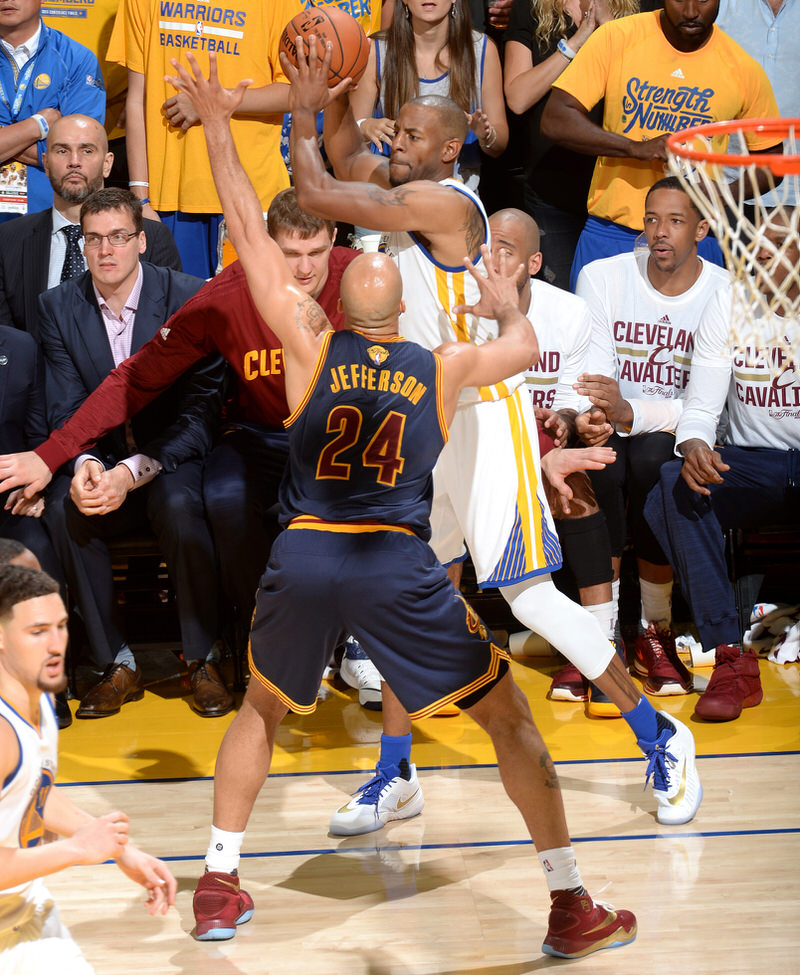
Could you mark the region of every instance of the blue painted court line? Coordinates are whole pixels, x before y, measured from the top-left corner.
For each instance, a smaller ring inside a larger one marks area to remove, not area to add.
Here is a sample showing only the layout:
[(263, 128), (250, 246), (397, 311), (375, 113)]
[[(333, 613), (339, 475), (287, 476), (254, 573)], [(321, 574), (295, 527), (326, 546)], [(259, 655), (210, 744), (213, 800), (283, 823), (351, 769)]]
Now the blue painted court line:
[[(83, 786), (174, 783), (213, 781), (213, 776), (188, 776), (186, 777), (161, 777), (106, 780), (88, 780), (77, 782), (57, 782), (60, 788)], [(369, 775), (373, 769), (341, 769), (336, 770), (270, 773), (269, 779), (283, 778), (316, 777), (347, 775)], [(800, 755), (800, 750), (754, 752), (742, 753), (722, 753), (696, 756), (697, 760), (753, 757), (758, 758)], [(642, 762), (646, 760), (644, 755), (636, 757), (574, 760), (561, 760), (553, 762), (556, 766), (589, 765)], [(437, 771), (497, 769), (497, 763), (452, 765), (417, 766), (417, 772)]]
[[(242, 852), (241, 859), (268, 859), (292, 857), (303, 857), (334, 854), (370, 854), (382, 850), (419, 850), (424, 851), (533, 846), (531, 839), (522, 840), (486, 841), (402, 845), (388, 843), (379, 847), (373, 846), (340, 848), (328, 847), (278, 851)], [(800, 827), (770, 829), (701, 831), (686, 833), (625, 834), (594, 837), (571, 837), (571, 843), (626, 842), (644, 840), (682, 840), (688, 838), (712, 838), (725, 837), (800, 834)], [(160, 857), (165, 861), (204, 861), (205, 854), (184, 856), (171, 855)]]

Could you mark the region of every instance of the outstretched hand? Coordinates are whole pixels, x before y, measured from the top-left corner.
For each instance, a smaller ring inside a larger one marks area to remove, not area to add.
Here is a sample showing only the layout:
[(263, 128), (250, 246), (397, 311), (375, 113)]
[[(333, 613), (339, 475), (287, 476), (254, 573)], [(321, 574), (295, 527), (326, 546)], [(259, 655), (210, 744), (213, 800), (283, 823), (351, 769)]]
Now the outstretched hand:
[(158, 913), (166, 914), (169, 907), (174, 905), (177, 888), (177, 881), (165, 863), (129, 843), (116, 858), (117, 865), (130, 879), (144, 887), (148, 893), (146, 904), (151, 915)]
[(234, 90), (223, 88), (219, 81), (217, 69), (217, 59), (214, 53), (209, 53), (209, 77), (205, 78), (197, 61), (191, 53), (187, 53), (187, 60), (192, 70), (192, 76), (174, 57), (170, 63), (177, 72), (176, 76), (165, 75), (165, 81), (186, 95), (201, 123), (206, 124), (215, 120), (222, 120), (227, 122), (240, 106), (246, 89), (252, 84), (252, 79), (241, 79)]
[[(52, 479), (52, 474), (44, 461), (33, 450), (14, 454), (0, 455), (0, 493), (19, 487), (24, 488), (23, 495), (26, 499), (31, 499), (45, 489)], [(7, 510), (11, 508), (15, 502), (8, 498), (5, 505)], [(15, 500), (19, 500), (19, 496), (15, 494)]]
[(352, 78), (347, 77), (334, 86), (328, 87), (332, 49), (332, 42), (325, 42), (323, 56), (318, 55), (318, 38), (311, 34), (306, 45), (299, 35), (296, 39), (296, 66), (292, 63), (283, 51), (280, 52), (280, 61), (286, 75), (290, 82), (289, 105), (289, 112), (307, 111), (316, 114), (324, 110), (330, 102), (353, 86)]
[(455, 315), (470, 314), (485, 318), (496, 319), (505, 311), (518, 308), (519, 295), (516, 282), (523, 269), (523, 264), (512, 265), (505, 255), (501, 253), (496, 270), (489, 248), (484, 243), (480, 249), (483, 265), (486, 275), (480, 273), (468, 256), (463, 259), (465, 266), (477, 284), (480, 291), (480, 301), (474, 305), (455, 305), (452, 310)]
[(554, 502), (553, 493), (557, 494), (561, 511), (565, 516), (571, 513), (570, 501), (574, 498), (573, 490), (567, 481), (570, 475), (583, 471), (602, 469), (616, 460), (616, 452), (611, 448), (597, 446), (593, 447), (572, 449), (555, 448), (540, 459), (546, 487), (552, 488), (547, 493), (551, 508)]

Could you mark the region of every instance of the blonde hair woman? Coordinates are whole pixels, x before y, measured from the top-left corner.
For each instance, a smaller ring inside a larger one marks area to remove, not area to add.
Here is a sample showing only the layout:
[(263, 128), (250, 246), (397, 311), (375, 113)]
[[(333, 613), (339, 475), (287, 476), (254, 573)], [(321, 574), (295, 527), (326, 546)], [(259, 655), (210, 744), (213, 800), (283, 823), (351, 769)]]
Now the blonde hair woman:
[(551, 86), (600, 23), (660, 6), (657, 0), (647, 0), (640, 5), (639, 0), (514, 0), (505, 44), (505, 97), (511, 112), (524, 116), (525, 208), (536, 220), (544, 234), (542, 242), (544, 276), (551, 282), (567, 290), (572, 257), (586, 216), (586, 199), (595, 159), (553, 145), (540, 134), (540, 118)]

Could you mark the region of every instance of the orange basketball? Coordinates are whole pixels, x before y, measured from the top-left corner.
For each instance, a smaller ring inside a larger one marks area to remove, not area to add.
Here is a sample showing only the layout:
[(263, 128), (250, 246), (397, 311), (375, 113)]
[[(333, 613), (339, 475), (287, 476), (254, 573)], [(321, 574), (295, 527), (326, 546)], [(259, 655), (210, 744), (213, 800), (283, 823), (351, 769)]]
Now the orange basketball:
[(365, 71), (368, 59), (369, 45), (365, 34), (358, 22), (346, 12), (332, 3), (324, 6), (310, 7), (297, 15), (285, 26), (280, 39), (280, 48), (296, 66), (296, 39), (299, 35), (306, 45), (311, 33), (317, 36), (317, 54), (320, 62), (325, 53), (325, 44), (330, 41), (332, 45), (332, 54), (328, 84), (332, 87), (345, 78), (350, 76), (356, 83)]

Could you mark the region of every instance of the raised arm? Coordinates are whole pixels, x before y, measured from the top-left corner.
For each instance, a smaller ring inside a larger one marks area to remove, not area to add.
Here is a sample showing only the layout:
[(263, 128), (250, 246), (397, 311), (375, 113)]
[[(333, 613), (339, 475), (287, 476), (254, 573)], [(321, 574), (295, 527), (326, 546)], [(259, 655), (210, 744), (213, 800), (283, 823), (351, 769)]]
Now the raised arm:
[[(343, 111), (344, 128), (350, 125), (351, 163), (346, 170), (346, 181), (335, 178), (327, 171), (318, 146), (315, 124), (316, 114), (325, 97), (330, 48), (321, 63), (316, 59), (316, 38), (312, 35), (309, 41), (309, 55), (306, 59), (302, 43), (298, 39), (298, 67), (283, 63), (291, 82), (290, 105), (293, 115), (291, 141), (292, 165), (299, 206), (306, 211), (325, 218), (345, 220), (379, 231), (407, 230), (423, 233), (428, 239), (438, 261), (452, 266), (458, 264), (466, 248), (471, 259), (477, 258), (479, 244), (485, 239), (483, 223), (473, 203), (465, 196), (435, 181), (420, 180), (389, 188), (387, 162), (366, 150), (347, 104), (343, 110), (338, 99), (326, 111), (326, 117), (331, 109)], [(449, 149), (456, 158), (461, 143), (454, 139)], [(466, 229), (462, 239), (453, 234), (453, 227)], [(348, 181), (367, 177), (369, 182)]]
[[(278, 246), (267, 234), (264, 224), (262, 207), (253, 187), (239, 160), (230, 128), (230, 118), (239, 106), (250, 80), (242, 80), (233, 91), (223, 89), (218, 78), (215, 54), (209, 56), (209, 78), (204, 77), (195, 58), (189, 53), (187, 58), (193, 73), (191, 77), (175, 58), (171, 62), (179, 76), (166, 79), (188, 96), (203, 125), (215, 184), (223, 209), (229, 235), (246, 275), (249, 288), (257, 309), (282, 342), (288, 366), (293, 361), (303, 368), (313, 368), (319, 350), (320, 320), (325, 315), (314, 300), (298, 288)], [(297, 381), (305, 388), (305, 382), (300, 376), (294, 377), (287, 369), (287, 396), (291, 404)]]
[(464, 257), (464, 262), (479, 286), (481, 298), (478, 304), (473, 306), (458, 306), (453, 309), (455, 314), (472, 314), (497, 320), (498, 326), (498, 338), (476, 346), (470, 343), (458, 342), (446, 343), (434, 351), (442, 357), (443, 365), (445, 409), (449, 420), (454, 413), (461, 389), (468, 386), (488, 386), (521, 372), (539, 359), (539, 349), (534, 330), (528, 319), (519, 309), (516, 282), (523, 266), (511, 267), (501, 260), (499, 270), (495, 270), (487, 246), (481, 245), (482, 265), (487, 270), (487, 277), (482, 276), (469, 259)]

